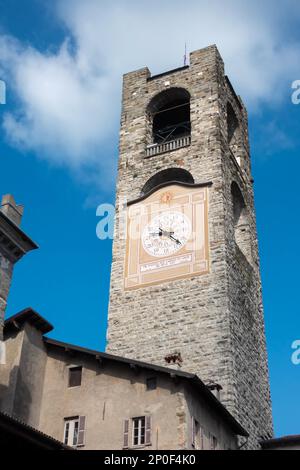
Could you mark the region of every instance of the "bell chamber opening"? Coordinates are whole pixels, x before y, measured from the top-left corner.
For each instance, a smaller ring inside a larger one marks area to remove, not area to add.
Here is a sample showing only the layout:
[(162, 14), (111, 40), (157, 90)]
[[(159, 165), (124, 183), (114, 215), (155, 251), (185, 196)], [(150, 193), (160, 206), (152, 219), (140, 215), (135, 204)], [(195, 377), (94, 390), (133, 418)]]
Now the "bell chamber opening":
[(190, 94), (186, 89), (177, 87), (165, 90), (152, 98), (147, 109), (148, 122), (147, 141), (147, 149), (146, 156), (151, 156), (168, 151), (175, 150), (190, 144), (191, 129), (190, 112)]

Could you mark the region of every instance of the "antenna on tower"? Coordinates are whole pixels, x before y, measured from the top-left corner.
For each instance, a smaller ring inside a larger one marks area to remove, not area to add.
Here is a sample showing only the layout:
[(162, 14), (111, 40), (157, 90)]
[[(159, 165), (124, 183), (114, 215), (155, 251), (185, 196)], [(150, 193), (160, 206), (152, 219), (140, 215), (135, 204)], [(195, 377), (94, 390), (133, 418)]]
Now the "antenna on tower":
[(188, 65), (187, 64), (187, 45), (185, 41), (185, 46), (184, 61), (184, 66)]
[(0, 105), (5, 105), (6, 103), (6, 83), (2, 80), (0, 80)]

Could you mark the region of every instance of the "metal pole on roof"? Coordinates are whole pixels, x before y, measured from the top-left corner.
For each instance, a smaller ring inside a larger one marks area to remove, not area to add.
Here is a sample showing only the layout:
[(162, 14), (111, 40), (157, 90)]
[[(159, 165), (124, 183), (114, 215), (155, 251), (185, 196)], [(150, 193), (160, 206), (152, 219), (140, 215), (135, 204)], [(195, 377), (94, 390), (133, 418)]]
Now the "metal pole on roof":
[(188, 65), (187, 64), (187, 45), (185, 41), (185, 46), (184, 61), (184, 66)]

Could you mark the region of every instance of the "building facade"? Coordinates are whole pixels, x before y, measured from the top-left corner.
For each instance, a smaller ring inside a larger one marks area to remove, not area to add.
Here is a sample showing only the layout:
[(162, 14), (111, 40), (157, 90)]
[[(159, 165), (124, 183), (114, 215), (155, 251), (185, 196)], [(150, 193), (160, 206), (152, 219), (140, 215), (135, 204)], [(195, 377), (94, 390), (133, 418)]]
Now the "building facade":
[(199, 378), (194, 375), (176, 369), (162, 367), (86, 349), (54, 340), (43, 336), (52, 330), (52, 326), (36, 312), (29, 308), (6, 320), (4, 328), (4, 336), (6, 347), (6, 364), (1, 366), (0, 383), (0, 411), (24, 423), (69, 446), (84, 450), (119, 449), (143, 449), (162, 450), (173, 449), (234, 450), (238, 449), (238, 435), (246, 441), (248, 434)]
[[(111, 278), (107, 352), (160, 365), (179, 363), (183, 370), (200, 375), (205, 383), (215, 382), (222, 386), (222, 401), (250, 434), (249, 448), (258, 448), (260, 438), (271, 438), (273, 433), (256, 226), (248, 135), (247, 111), (224, 72), (224, 64), (215, 45), (190, 53), (190, 65), (154, 76), (145, 68), (124, 75), (117, 194), (117, 207)], [(127, 201), (127, 215), (121, 208)]]

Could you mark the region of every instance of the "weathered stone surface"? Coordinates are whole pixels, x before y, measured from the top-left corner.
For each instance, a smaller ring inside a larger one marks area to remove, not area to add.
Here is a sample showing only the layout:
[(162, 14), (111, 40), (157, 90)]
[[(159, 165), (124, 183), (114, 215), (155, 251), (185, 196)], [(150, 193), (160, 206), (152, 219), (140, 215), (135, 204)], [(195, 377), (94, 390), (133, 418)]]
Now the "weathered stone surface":
[[(148, 179), (159, 171), (171, 167), (182, 167), (192, 174), (196, 183), (212, 182), (209, 192), (209, 226), (210, 270), (209, 274), (127, 292), (123, 290), (124, 275), (125, 241), (119, 237), (120, 213), (117, 209), (112, 264), (107, 352), (163, 365), (165, 355), (179, 350), (183, 359), (183, 369), (197, 374), (206, 382), (211, 380), (223, 385), (222, 401), (247, 430), (250, 434), (249, 447), (256, 448), (260, 436), (272, 436), (272, 422), (258, 252), (248, 136), (247, 112), (224, 73), (224, 65), (216, 47), (211, 46), (191, 53), (189, 67), (150, 79), (150, 71), (146, 68), (126, 74), (124, 78), (120, 141), (119, 171), (117, 189), (117, 204), (125, 198), (131, 200), (139, 197), (141, 190)], [(149, 136), (149, 125), (146, 111), (149, 100), (164, 89), (168, 87), (182, 87), (188, 90), (191, 96), (191, 146), (145, 159), (145, 151)], [(234, 221), (231, 187), (233, 181), (237, 183), (243, 196), (247, 215), (245, 227), (238, 229), (248, 235), (240, 245)], [(227, 106), (230, 102), (239, 123), (239, 134), (234, 146), (229, 145), (227, 126)]]

